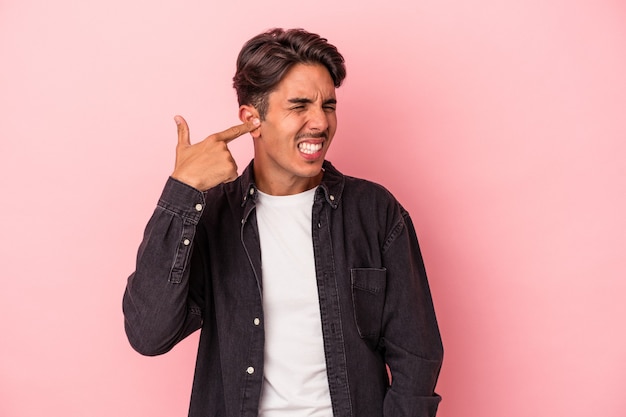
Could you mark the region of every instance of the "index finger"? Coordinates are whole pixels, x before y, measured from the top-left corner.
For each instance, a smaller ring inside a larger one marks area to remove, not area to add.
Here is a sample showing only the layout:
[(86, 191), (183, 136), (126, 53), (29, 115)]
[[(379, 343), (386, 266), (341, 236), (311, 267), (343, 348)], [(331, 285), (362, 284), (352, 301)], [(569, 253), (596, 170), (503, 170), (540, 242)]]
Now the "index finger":
[(237, 125), (218, 133), (211, 136), (218, 141), (222, 141), (228, 143), (244, 134), (252, 131), (258, 128), (260, 124), (260, 120), (255, 118), (240, 125)]

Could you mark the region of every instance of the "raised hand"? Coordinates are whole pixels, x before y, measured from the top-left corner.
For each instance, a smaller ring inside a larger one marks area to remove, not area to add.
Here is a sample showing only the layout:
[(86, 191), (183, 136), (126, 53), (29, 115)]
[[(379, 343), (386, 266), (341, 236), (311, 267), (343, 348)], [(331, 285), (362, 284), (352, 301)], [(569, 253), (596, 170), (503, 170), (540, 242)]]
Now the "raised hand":
[(175, 115), (178, 133), (178, 143), (176, 149), (176, 162), (172, 177), (197, 189), (203, 191), (225, 182), (232, 181), (237, 178), (237, 166), (228, 148), (227, 144), (242, 135), (258, 128), (260, 124), (259, 118), (250, 118), (244, 123), (207, 137), (202, 141), (192, 145), (190, 141), (189, 127), (183, 117)]

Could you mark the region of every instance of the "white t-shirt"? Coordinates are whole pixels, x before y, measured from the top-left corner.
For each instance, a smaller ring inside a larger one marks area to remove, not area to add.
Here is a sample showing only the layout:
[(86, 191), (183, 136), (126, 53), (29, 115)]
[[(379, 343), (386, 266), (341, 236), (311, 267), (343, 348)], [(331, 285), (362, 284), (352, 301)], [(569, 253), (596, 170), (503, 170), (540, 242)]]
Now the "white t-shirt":
[(261, 248), (264, 316), (265, 324), (265, 352), (264, 379), (259, 408), (259, 417), (332, 417), (332, 410), (326, 368), (312, 239), (312, 206), (316, 188), (299, 194), (286, 196), (272, 196), (259, 192), (256, 209)]

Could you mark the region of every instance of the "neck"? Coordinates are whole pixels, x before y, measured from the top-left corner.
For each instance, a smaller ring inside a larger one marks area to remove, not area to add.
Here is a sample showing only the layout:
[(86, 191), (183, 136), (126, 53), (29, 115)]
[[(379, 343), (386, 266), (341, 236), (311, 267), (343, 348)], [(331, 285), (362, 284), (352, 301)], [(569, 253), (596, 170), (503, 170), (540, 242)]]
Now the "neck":
[(323, 171), (312, 177), (297, 177), (289, 180), (271, 177), (263, 174), (265, 174), (262, 169), (258, 169), (255, 164), (254, 169), (255, 182), (258, 189), (264, 193), (271, 195), (280, 196), (291, 195), (298, 194), (311, 189), (319, 185), (321, 182), (323, 175)]

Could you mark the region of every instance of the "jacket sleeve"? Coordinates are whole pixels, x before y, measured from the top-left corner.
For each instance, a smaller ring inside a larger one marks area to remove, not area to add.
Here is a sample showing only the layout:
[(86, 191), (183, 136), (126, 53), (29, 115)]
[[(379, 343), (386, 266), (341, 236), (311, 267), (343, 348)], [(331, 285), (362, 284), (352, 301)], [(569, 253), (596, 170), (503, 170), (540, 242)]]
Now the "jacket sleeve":
[(126, 333), (132, 347), (140, 353), (146, 355), (157, 355), (167, 352), (178, 342), (202, 326), (203, 277), (198, 273), (190, 279), (190, 261), (197, 225), (205, 205), (204, 195), (199, 191), (171, 178), (167, 182), (153, 214), (146, 227), (138, 252), (135, 271), (128, 279), (123, 299), (123, 309)]
[(434, 392), (443, 358), (443, 349), (421, 253), (413, 225), (408, 213), (401, 208), (401, 219), (390, 233), (383, 249), (383, 257), (387, 273), (387, 283), (386, 298), (383, 314), (383, 343), (386, 361), (391, 373), (391, 385), (384, 399), (384, 416), (391, 417), (409, 416), (418, 417), (435, 417), (441, 397)]

